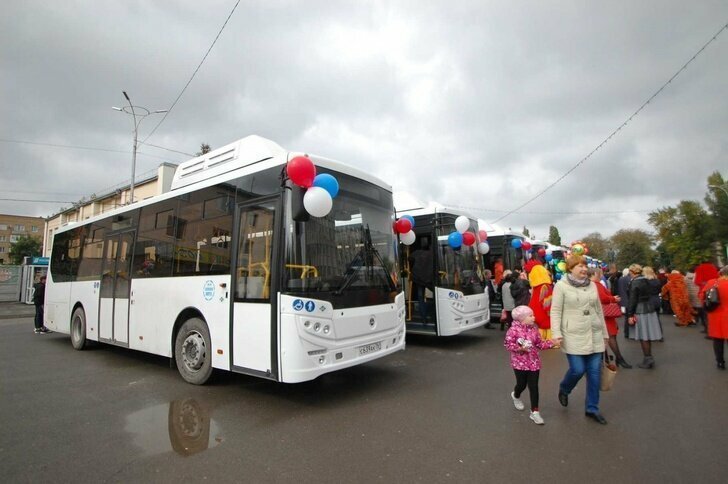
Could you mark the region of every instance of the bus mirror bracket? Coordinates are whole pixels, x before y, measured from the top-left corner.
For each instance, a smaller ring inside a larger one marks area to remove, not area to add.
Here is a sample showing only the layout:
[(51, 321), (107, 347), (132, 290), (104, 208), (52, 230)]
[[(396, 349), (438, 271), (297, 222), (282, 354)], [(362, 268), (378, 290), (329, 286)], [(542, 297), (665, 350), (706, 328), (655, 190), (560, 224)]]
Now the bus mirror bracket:
[(293, 184), (290, 190), (291, 202), (291, 211), (292, 219), (297, 222), (307, 222), (310, 218), (310, 214), (306, 210), (303, 203), (303, 199), (306, 189)]

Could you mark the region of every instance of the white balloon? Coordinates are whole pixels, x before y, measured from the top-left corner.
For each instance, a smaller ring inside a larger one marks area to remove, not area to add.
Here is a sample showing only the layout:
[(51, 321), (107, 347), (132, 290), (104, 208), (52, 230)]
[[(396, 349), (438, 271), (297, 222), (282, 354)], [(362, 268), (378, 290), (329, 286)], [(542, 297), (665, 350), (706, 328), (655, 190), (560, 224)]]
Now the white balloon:
[(486, 242), (482, 242), (478, 244), (478, 252), (483, 255), (488, 253), (490, 249), (489, 244)]
[(333, 201), (328, 191), (320, 187), (309, 187), (303, 197), (303, 203), (306, 210), (309, 214), (315, 217), (324, 217), (332, 210)]
[(462, 234), (468, 230), (470, 226), (470, 222), (468, 218), (464, 216), (460, 216), (456, 218), (455, 223), (456, 230), (461, 234)]
[(402, 243), (408, 246), (413, 244), (416, 240), (416, 236), (414, 232), (411, 230), (409, 232), (400, 235), (400, 239)]

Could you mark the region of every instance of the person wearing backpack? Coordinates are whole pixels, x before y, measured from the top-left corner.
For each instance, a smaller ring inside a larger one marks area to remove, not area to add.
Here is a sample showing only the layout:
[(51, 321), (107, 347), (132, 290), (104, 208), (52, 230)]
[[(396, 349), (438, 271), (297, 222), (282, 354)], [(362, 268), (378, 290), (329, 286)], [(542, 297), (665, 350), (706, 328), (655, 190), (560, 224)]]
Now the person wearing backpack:
[(710, 280), (704, 285), (700, 292), (700, 298), (703, 302), (708, 318), (708, 335), (713, 341), (713, 347), (718, 369), (725, 370), (725, 365), (724, 350), (725, 342), (728, 338), (728, 266), (725, 266), (720, 269), (718, 278)]

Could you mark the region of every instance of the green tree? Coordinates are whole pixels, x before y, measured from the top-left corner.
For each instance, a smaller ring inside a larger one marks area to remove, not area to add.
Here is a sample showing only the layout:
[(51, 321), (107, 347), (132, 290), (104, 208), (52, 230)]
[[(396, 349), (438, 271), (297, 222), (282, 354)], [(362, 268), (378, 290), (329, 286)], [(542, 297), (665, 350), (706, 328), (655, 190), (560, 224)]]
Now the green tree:
[(16, 242), (11, 245), (9, 253), (10, 259), (13, 264), (21, 264), (24, 257), (29, 256), (27, 257), (39, 256), (41, 252), (41, 243), (38, 239), (28, 236), (20, 236)]
[(561, 244), (561, 238), (558, 229), (554, 226), (550, 226), (549, 229), (549, 233), (548, 242), (554, 245), (560, 246)]
[(618, 267), (626, 267), (633, 263), (638, 263), (642, 265), (654, 263), (655, 256), (655, 252), (652, 248), (652, 236), (644, 230), (636, 229), (621, 229), (614, 234), (610, 240), (611, 244), (616, 252), (616, 263)]
[(610, 241), (606, 239), (598, 232), (594, 232), (580, 239), (587, 247), (589, 251), (589, 256), (605, 261), (608, 260), (608, 256), (611, 246)]
[(201, 156), (210, 152), (212, 150), (211, 149), (210, 145), (203, 142), (200, 146), (200, 151), (195, 154), (195, 156)]
[(707, 178), (708, 192), (704, 200), (710, 213), (715, 237), (722, 247), (728, 246), (728, 184), (717, 170)]
[(657, 236), (676, 269), (687, 270), (693, 266), (710, 259), (713, 251), (712, 246), (715, 239), (713, 223), (709, 215), (698, 202), (682, 200), (677, 206), (660, 209), (650, 213), (648, 219), (657, 231)]

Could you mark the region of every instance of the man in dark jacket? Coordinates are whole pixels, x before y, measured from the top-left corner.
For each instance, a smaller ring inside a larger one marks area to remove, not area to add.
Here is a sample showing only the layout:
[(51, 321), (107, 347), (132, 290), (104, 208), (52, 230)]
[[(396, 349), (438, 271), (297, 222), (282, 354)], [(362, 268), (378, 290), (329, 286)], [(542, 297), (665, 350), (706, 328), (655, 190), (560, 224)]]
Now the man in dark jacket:
[(43, 324), (44, 316), (44, 305), (46, 281), (46, 275), (40, 277), (39, 283), (34, 284), (33, 300), (35, 307), (35, 320), (34, 322), (35, 326), (34, 333), (38, 334), (42, 334), (50, 332)]
[(428, 312), (425, 289), (434, 291), (433, 276), (434, 269), (433, 254), (429, 244), (429, 238), (423, 237), (420, 242), (420, 248), (416, 250), (410, 255), (409, 259), (412, 281), (415, 287), (417, 297), (419, 313), (422, 324), (428, 323)]
[(522, 305), (529, 306), (531, 296), (530, 291), (530, 285), (526, 273), (518, 270), (514, 270), (514, 273), (518, 273), (517, 277), (511, 285), (510, 290), (516, 307)]

